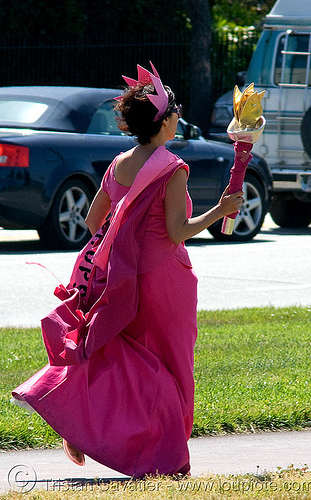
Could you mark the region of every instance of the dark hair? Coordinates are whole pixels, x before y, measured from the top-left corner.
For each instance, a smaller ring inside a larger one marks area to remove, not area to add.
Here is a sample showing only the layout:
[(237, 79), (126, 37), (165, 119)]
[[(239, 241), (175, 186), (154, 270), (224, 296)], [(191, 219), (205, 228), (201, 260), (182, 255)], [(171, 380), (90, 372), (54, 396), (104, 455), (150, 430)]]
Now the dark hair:
[(169, 87), (164, 87), (168, 95), (168, 104), (167, 109), (162, 117), (158, 121), (153, 121), (158, 111), (148, 98), (146, 94), (156, 94), (154, 86), (150, 84), (146, 85), (138, 83), (136, 86), (125, 89), (121, 99), (118, 100), (115, 109), (119, 110), (121, 114), (117, 119), (119, 129), (136, 137), (138, 142), (142, 145), (147, 144), (151, 142), (151, 138), (159, 132), (161, 128), (163, 120), (170, 115), (172, 110), (175, 105), (175, 95)]

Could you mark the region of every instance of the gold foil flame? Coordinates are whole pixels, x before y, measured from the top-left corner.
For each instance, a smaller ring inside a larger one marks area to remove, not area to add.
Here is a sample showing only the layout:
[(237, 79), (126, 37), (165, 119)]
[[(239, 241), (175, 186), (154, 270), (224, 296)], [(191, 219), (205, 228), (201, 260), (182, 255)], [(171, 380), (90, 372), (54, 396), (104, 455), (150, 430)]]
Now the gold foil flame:
[(265, 90), (258, 94), (254, 89), (254, 83), (252, 83), (242, 92), (240, 91), (237, 85), (234, 87), (233, 98), (233, 108), (235, 117), (239, 125), (243, 129), (248, 128), (253, 129), (256, 127), (256, 123), (262, 115), (263, 111), (261, 101), (264, 95)]

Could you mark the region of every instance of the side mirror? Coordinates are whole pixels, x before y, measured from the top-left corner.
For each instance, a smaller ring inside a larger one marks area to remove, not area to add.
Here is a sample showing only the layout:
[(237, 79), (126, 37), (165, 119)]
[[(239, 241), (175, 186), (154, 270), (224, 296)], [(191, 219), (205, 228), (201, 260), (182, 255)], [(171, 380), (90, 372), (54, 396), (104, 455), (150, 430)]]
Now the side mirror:
[(187, 123), (186, 127), (185, 128), (185, 133), (184, 137), (186, 140), (193, 139), (198, 139), (202, 134), (202, 132), (200, 128), (194, 125)]

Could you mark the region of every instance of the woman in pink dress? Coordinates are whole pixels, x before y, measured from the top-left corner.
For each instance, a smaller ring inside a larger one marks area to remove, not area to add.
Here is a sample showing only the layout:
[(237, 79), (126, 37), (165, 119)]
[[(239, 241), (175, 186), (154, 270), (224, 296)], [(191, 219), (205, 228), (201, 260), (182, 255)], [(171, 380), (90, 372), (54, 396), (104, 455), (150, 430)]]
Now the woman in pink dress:
[[(113, 469), (137, 478), (150, 474), (189, 474), (190, 468), (187, 442), (191, 434), (194, 403), (193, 353), (196, 336), (197, 281), (183, 241), (193, 236), (224, 216), (240, 210), (243, 192), (230, 195), (225, 191), (217, 205), (199, 217), (191, 218), (191, 201), (187, 192), (188, 165), (165, 148), (165, 142), (174, 138), (180, 111), (172, 91), (163, 85), (155, 69), (153, 74), (138, 66), (139, 77), (137, 81), (125, 78), (129, 86), (116, 104), (121, 114), (119, 128), (137, 137), (138, 145), (116, 157), (108, 169), (86, 219), (93, 238), (78, 258), (69, 287), (58, 287), (57, 293), (64, 302), (42, 321), (43, 336), (50, 361), (48, 365), (12, 392), (16, 400), (31, 406), (62, 436), (65, 453), (78, 465), (84, 465), (84, 454)], [(106, 220), (109, 212), (111, 216), (108, 230)]]

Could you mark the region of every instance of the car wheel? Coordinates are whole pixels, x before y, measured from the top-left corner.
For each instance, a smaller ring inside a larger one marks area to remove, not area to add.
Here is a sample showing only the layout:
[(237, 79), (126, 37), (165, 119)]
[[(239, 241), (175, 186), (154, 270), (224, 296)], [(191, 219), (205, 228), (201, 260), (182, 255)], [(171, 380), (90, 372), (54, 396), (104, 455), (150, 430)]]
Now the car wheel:
[(59, 249), (75, 250), (80, 249), (86, 244), (90, 237), (90, 234), (85, 222), (85, 218), (89, 209), (92, 200), (92, 196), (88, 188), (82, 181), (75, 179), (71, 179), (62, 185), (55, 197), (49, 214), (44, 224), (38, 231), (39, 236), (43, 243), (50, 248)]
[(244, 200), (245, 200), (239, 213), (236, 218), (234, 228), (232, 235), (224, 235), (221, 231), (221, 225), (213, 226), (209, 227), (208, 229), (211, 235), (216, 239), (220, 241), (249, 241), (259, 232), (262, 226), (264, 218), (266, 214), (264, 189), (258, 180), (252, 174), (246, 174), (244, 184), (243, 182)]
[(275, 193), (271, 202), (270, 209), (270, 214), (274, 222), (281, 227), (292, 228), (307, 228), (311, 221), (311, 203), (303, 202), (286, 193)]

